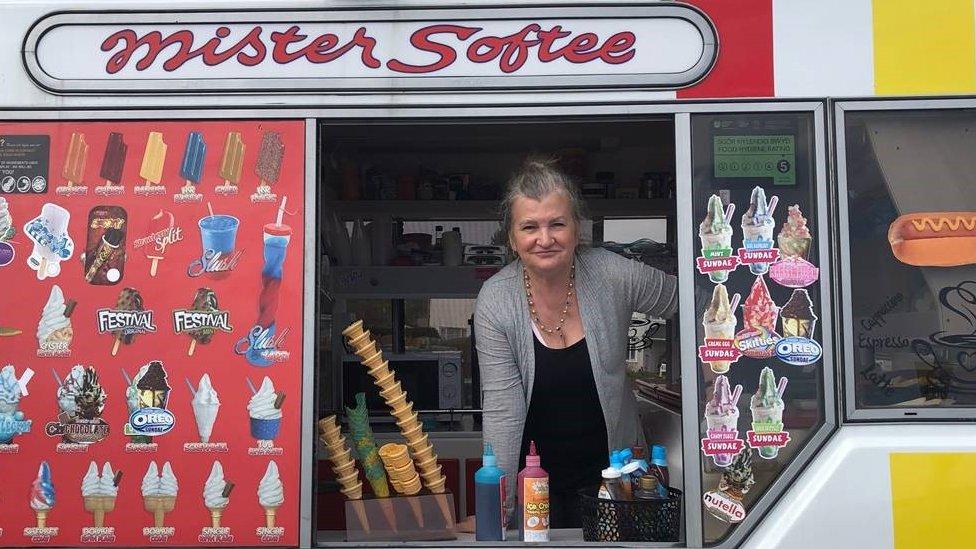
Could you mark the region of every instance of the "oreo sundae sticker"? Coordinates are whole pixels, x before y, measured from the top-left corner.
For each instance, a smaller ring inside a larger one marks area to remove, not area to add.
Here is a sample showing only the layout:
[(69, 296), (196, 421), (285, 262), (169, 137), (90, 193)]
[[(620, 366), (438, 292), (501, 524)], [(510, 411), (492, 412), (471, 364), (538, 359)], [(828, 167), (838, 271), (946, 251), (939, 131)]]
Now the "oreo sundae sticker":
[(822, 348), (818, 342), (812, 339), (818, 318), (813, 311), (813, 304), (806, 289), (795, 289), (789, 300), (782, 308), (780, 312), (780, 319), (783, 339), (776, 343), (776, 356), (782, 361), (792, 365), (803, 366), (817, 362), (822, 357)]
[(175, 416), (167, 409), (171, 389), (167, 381), (167, 374), (161, 361), (154, 361), (141, 368), (136, 377), (132, 379), (126, 392), (127, 402), (130, 412), (129, 420), (123, 430), (125, 435), (133, 437), (134, 443), (149, 443), (152, 437), (161, 436), (171, 431), (175, 426)]
[(102, 388), (96, 371), (91, 366), (75, 365), (62, 382), (56, 371), (51, 370), (59, 384), (57, 399), (60, 413), (55, 421), (47, 423), (44, 430), (48, 436), (61, 437), (62, 442), (58, 444), (57, 452), (86, 452), (88, 446), (107, 437), (109, 433), (109, 424), (100, 418), (105, 406), (106, 394)]

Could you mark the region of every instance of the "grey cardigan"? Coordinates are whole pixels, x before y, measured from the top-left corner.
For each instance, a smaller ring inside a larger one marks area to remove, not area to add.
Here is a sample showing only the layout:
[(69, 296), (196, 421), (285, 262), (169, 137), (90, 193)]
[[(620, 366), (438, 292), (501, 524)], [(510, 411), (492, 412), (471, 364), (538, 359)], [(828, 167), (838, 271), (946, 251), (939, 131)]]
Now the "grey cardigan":
[[(632, 312), (641, 312), (656, 317), (672, 316), (677, 303), (676, 278), (638, 262), (629, 260), (605, 249), (594, 248), (581, 250), (576, 256), (576, 287), (580, 313), (599, 399), (604, 412), (610, 448), (619, 448), (643, 438), (637, 424), (636, 402), (625, 375), (628, 334)], [(484, 440), (491, 443), (499, 465), (507, 474), (509, 496), (514, 496), (520, 444), (533, 387), (535, 363), (532, 327), (522, 277), (522, 263), (516, 260), (487, 280), (479, 293), (475, 307), (474, 326), (481, 378)]]

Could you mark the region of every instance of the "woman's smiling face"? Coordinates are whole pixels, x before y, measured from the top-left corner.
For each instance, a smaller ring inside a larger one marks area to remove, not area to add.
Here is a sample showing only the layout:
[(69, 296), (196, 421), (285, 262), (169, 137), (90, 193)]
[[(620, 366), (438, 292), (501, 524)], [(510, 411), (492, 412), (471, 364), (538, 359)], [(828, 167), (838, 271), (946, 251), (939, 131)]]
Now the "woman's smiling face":
[(569, 269), (579, 240), (579, 228), (574, 218), (569, 197), (560, 191), (544, 195), (538, 200), (522, 196), (515, 199), (512, 205), (512, 225), (509, 237), (511, 246), (521, 259), (528, 270), (541, 275), (558, 273)]

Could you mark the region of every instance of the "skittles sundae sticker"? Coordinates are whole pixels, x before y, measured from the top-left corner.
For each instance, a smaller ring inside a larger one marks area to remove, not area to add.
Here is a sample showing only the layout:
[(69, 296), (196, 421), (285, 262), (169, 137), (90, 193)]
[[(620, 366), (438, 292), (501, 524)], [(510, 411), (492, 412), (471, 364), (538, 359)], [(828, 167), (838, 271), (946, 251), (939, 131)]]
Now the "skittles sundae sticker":
[(736, 334), (736, 346), (746, 357), (759, 359), (770, 358), (775, 355), (775, 346), (781, 337), (775, 331), (779, 310), (770, 296), (764, 277), (760, 275), (756, 279), (743, 306), (744, 329)]

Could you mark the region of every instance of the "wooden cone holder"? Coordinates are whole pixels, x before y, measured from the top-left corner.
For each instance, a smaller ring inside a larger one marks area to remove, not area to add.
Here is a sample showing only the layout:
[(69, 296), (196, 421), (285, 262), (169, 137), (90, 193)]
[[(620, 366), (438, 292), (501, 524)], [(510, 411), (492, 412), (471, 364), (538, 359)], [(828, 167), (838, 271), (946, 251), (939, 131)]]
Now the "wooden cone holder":
[[(440, 494), (425, 493), (412, 496), (400, 496), (346, 501), (346, 540), (351, 542), (370, 541), (433, 541), (457, 539), (454, 527), (453, 500), (452, 494), (445, 492)], [(388, 526), (380, 527), (380, 523), (386, 525), (386, 521), (374, 518), (371, 522), (373, 526), (372, 531), (363, 529), (352, 507), (357, 504), (362, 505), (367, 517), (385, 515), (384, 506), (390, 506), (399, 520), (398, 529), (394, 530)], [(447, 508), (447, 519), (443, 524), (439, 519)], [(412, 521), (406, 517), (413, 517)]]

